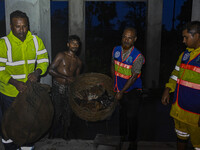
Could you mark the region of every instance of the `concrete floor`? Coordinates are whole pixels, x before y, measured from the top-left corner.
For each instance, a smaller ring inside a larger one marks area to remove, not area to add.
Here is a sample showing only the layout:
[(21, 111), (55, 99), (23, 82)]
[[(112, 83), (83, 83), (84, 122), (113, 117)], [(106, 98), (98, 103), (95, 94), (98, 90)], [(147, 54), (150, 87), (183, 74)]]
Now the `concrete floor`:
[[(144, 92), (139, 115), (138, 130), (138, 150), (176, 150), (176, 135), (174, 131), (174, 127), (173, 120), (169, 115), (171, 105), (165, 106), (161, 104), (161, 98), (163, 90), (161, 89), (155, 89), (149, 90)], [(109, 121), (105, 121), (93, 123), (87, 122), (74, 117), (75, 118), (72, 122), (74, 121), (74, 129), (73, 134), (74, 138), (87, 139), (94, 139), (96, 135), (100, 133), (108, 135), (119, 135), (118, 130), (119, 130), (118, 121), (118, 112), (115, 112)], [(124, 143), (124, 150), (126, 150), (127, 144), (128, 143)], [(192, 149), (190, 142), (187, 149)]]
[[(55, 140), (42, 139), (35, 144), (35, 150), (74, 150), (94, 150), (93, 145), (93, 141), (89, 140), (76, 140), (66, 141), (62, 139), (53, 139)], [(143, 141), (139, 141), (137, 150), (176, 150), (176, 143), (174, 142), (165, 142)], [(110, 146), (100, 145), (99, 145), (97, 149), (98, 150), (115, 150), (115, 148)], [(127, 143), (123, 143), (121, 150), (127, 150), (128, 148), (129, 143), (125, 142)], [(4, 150), (4, 148), (1, 142), (0, 143), (0, 150)], [(192, 148), (190, 144), (188, 147), (188, 150), (192, 150)]]
[[(67, 142), (61, 139), (56, 139), (54, 140), (43, 140), (37, 143), (36, 144), (35, 146), (36, 150), (67, 150), (65, 149), (72, 150), (116, 150), (116, 148), (112, 146), (100, 145), (95, 149), (92, 140), (73, 140), (67, 141)], [(137, 150), (176, 150), (176, 143), (174, 142), (161, 142), (147, 141), (139, 141)], [(122, 144), (121, 150), (128, 150), (128, 146), (129, 144), (130, 143), (126, 142)], [(192, 149), (191, 145), (188, 145), (188, 150), (192, 150)]]
[[(151, 91), (147, 91), (144, 93), (139, 115), (138, 130), (138, 150), (176, 150), (176, 136), (174, 130), (173, 119), (169, 115), (170, 109), (170, 105), (166, 106), (163, 106), (160, 101), (161, 97), (162, 91), (161, 89), (155, 89)], [(112, 136), (119, 135), (119, 122), (118, 118), (119, 116), (118, 111), (114, 112), (112, 117), (108, 120), (101, 121), (97, 122), (89, 122), (85, 121), (74, 115), (72, 118), (72, 126), (70, 134), (70, 141), (66, 141), (62, 139), (48, 139), (47, 136), (39, 141), (35, 145), (37, 150), (66, 150), (66, 148), (69, 150), (93, 150), (93, 141), (97, 134), (103, 134)], [(110, 150), (114, 149), (112, 146), (99, 145), (97, 150)], [(123, 142), (121, 150), (127, 150), (129, 143), (127, 142)], [(188, 150), (193, 150), (191, 145), (189, 142), (188, 146)], [(2, 144), (0, 144), (0, 150), (3, 150)]]
[[(174, 127), (173, 120), (169, 115), (171, 105), (165, 106), (161, 104), (161, 99), (162, 89), (158, 89), (158, 90), (155, 89), (151, 91), (146, 91), (143, 95), (143, 100), (142, 98), (141, 105), (139, 114), (138, 129), (138, 140), (141, 141), (145, 141), (166, 142), (175, 142), (176, 140), (176, 136), (174, 131)], [(119, 135), (119, 113), (116, 108), (116, 110), (112, 116), (109, 120), (107, 120), (96, 122), (89, 122), (82, 120), (76, 116), (74, 115), (72, 118), (72, 126), (70, 136), (73, 139), (80, 139), (91, 140), (95, 138), (96, 134), (117, 135)]]

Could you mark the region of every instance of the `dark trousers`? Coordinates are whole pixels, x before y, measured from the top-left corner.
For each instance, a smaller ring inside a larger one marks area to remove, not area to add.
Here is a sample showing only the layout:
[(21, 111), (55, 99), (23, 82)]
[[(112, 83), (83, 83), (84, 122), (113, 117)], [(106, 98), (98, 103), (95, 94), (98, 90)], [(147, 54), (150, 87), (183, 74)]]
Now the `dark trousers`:
[[(0, 94), (0, 109), (1, 107), (0, 118), (1, 116), (0, 120), (2, 123), (2, 119), (3, 115), (8, 108), (9, 108), (13, 101), (14, 101), (15, 97), (10, 97), (5, 95), (1, 93)], [(21, 148), (12, 142), (10, 144), (10, 142), (8, 143), (3, 143), (4, 145), (5, 150), (15, 150), (19, 148)], [(2, 138), (4, 138), (2, 132), (1, 130), (1, 134)]]
[(125, 93), (123, 97), (120, 101), (120, 136), (124, 137), (125, 138), (124, 140), (132, 141), (136, 141), (137, 137), (137, 133), (138, 119), (139, 110), (141, 99), (141, 90), (133, 89), (133, 90), (127, 93)]
[[(1, 93), (0, 94), (0, 126), (2, 122), (2, 119), (3, 115), (6, 111), (11, 105), (13, 102), (15, 98), (16, 97), (10, 97), (5, 95)], [(10, 143), (3, 143), (4, 147), (5, 150), (13, 150), (20, 149), (20, 146), (19, 146), (12, 142), (8, 142)], [(33, 144), (29, 144), (31, 145), (25, 145), (28, 147), (33, 147)], [(2, 132), (1, 130), (1, 134), (2, 138), (4, 138)]]
[[(3, 115), (8, 108), (9, 108), (13, 101), (14, 101), (15, 97), (10, 97), (5, 95), (1, 93), (0, 94), (0, 126), (1, 124)], [(4, 136), (2, 134), (2, 130), (1, 132), (1, 136)]]
[(53, 83), (52, 92), (52, 102), (54, 106), (54, 116), (52, 126), (49, 133), (49, 138), (60, 138), (69, 139), (68, 134), (68, 132), (71, 120), (71, 109), (68, 100), (68, 87), (66, 86), (63, 87), (63, 86), (56, 82)]

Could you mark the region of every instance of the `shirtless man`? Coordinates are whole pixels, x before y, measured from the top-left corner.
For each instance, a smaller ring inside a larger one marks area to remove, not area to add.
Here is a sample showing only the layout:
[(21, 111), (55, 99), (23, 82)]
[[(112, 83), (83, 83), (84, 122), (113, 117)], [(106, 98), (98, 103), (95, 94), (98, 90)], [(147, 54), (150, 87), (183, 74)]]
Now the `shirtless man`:
[(49, 138), (62, 138), (67, 139), (68, 127), (69, 129), (71, 114), (70, 107), (68, 103), (68, 90), (69, 84), (73, 82), (75, 77), (79, 75), (82, 67), (82, 63), (81, 61), (76, 54), (80, 46), (80, 39), (79, 37), (75, 35), (70, 35), (67, 44), (68, 50), (63, 52), (58, 53), (49, 68), (49, 74), (53, 76), (53, 81), (52, 94), (53, 102), (55, 110), (54, 120), (52, 126), (52, 128), (50, 132)]

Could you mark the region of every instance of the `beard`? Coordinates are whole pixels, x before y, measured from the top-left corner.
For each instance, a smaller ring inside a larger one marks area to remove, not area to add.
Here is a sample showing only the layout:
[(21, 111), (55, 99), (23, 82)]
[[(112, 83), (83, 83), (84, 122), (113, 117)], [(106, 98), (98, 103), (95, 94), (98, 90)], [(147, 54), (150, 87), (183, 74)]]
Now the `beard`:
[(22, 32), (24, 33), (19, 33), (15, 36), (22, 41), (24, 41), (26, 38), (26, 34), (28, 33), (26, 33)]
[(125, 51), (126, 50), (130, 49), (133, 45), (128, 43), (122, 43), (122, 47)]
[(71, 48), (71, 51), (76, 52), (78, 51), (78, 48), (74, 47), (75, 48)]

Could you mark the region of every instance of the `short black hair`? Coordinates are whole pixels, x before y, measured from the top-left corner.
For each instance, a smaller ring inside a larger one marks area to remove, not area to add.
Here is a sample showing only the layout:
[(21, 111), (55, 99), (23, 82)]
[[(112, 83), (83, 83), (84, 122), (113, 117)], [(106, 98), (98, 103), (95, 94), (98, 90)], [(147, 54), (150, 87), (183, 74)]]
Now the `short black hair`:
[(29, 19), (27, 15), (25, 15), (27, 14), (19, 10), (15, 10), (17, 11), (13, 11), (10, 15), (10, 24), (12, 24), (12, 19), (15, 18), (26, 18), (28, 23), (28, 27), (29, 25)]
[(193, 22), (188, 22), (188, 23), (184, 25), (182, 30), (187, 30), (188, 32), (188, 33), (192, 34), (193, 37), (195, 33), (199, 33), (200, 35), (200, 21), (191, 21)]
[(75, 40), (79, 43), (79, 47), (81, 45), (81, 41), (79, 37), (80, 36), (74, 35), (70, 35), (68, 38), (68, 43), (71, 41)]
[(135, 33), (136, 38), (137, 36), (137, 32), (136, 28), (132, 27), (126, 27), (123, 32), (124, 34), (124, 31), (129, 30)]

